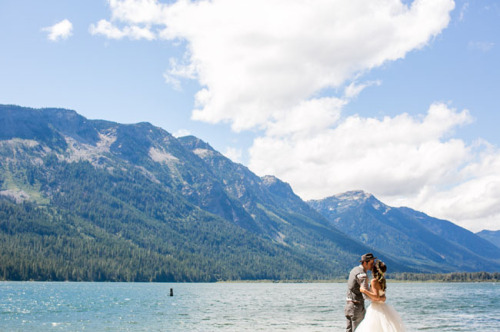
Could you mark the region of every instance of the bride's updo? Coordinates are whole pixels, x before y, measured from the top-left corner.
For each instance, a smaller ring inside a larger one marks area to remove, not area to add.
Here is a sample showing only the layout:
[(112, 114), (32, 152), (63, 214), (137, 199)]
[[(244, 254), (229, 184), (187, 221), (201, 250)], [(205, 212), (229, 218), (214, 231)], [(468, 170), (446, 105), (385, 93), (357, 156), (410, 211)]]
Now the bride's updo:
[(374, 264), (372, 270), (372, 274), (375, 279), (377, 279), (380, 284), (382, 290), (385, 291), (386, 289), (386, 284), (385, 273), (387, 269), (386, 265), (381, 261), (377, 260)]

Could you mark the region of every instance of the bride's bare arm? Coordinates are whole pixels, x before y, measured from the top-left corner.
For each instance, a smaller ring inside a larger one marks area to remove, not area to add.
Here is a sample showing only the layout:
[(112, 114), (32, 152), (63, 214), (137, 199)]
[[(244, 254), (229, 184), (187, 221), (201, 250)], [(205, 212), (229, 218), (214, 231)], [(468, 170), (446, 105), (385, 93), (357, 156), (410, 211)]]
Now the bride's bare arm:
[(372, 289), (368, 290), (364, 288), (360, 288), (360, 291), (364, 294), (368, 296), (372, 301), (385, 302), (386, 298), (385, 295), (380, 296), (379, 294), (380, 288), (381, 290), (380, 284), (377, 279), (372, 279), (371, 284), (371, 288)]
[(369, 290), (362, 287), (360, 289), (361, 292), (366, 295), (372, 300), (378, 298), (378, 290), (375, 289), (374, 284), (375, 279), (371, 281), (371, 289)]

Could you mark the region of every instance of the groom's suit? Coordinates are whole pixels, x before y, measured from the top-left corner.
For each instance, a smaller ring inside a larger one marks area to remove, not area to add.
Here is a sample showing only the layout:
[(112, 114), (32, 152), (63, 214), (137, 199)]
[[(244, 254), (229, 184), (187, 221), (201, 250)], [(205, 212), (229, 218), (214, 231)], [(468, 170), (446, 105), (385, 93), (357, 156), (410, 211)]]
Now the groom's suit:
[(362, 266), (361, 265), (352, 269), (349, 275), (348, 282), (348, 287), (346, 299), (345, 315), (347, 320), (347, 325), (346, 332), (353, 332), (363, 319), (365, 315), (364, 298), (363, 294), (359, 291), (361, 286), (366, 289), (369, 289), (367, 275)]

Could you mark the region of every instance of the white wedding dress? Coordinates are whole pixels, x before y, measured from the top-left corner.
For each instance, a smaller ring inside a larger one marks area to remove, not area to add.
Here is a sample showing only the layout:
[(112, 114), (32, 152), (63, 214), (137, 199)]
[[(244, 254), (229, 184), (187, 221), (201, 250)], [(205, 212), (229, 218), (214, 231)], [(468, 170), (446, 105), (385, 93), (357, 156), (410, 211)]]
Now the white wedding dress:
[[(401, 319), (399, 315), (392, 306), (383, 302), (372, 302), (368, 308), (366, 312), (365, 317), (361, 323), (356, 329), (355, 332), (405, 332), (406, 330)], [(380, 291), (380, 296), (384, 295), (384, 291)]]

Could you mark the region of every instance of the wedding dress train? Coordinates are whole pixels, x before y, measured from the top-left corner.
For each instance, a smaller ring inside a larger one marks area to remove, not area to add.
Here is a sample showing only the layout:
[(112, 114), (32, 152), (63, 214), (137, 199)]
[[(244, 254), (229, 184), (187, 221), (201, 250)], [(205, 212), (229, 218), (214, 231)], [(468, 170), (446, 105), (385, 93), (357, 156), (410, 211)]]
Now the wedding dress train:
[(365, 317), (361, 323), (356, 329), (355, 332), (404, 332), (406, 331), (402, 321), (399, 315), (393, 307), (388, 304), (381, 302), (373, 302), (367, 309)]

